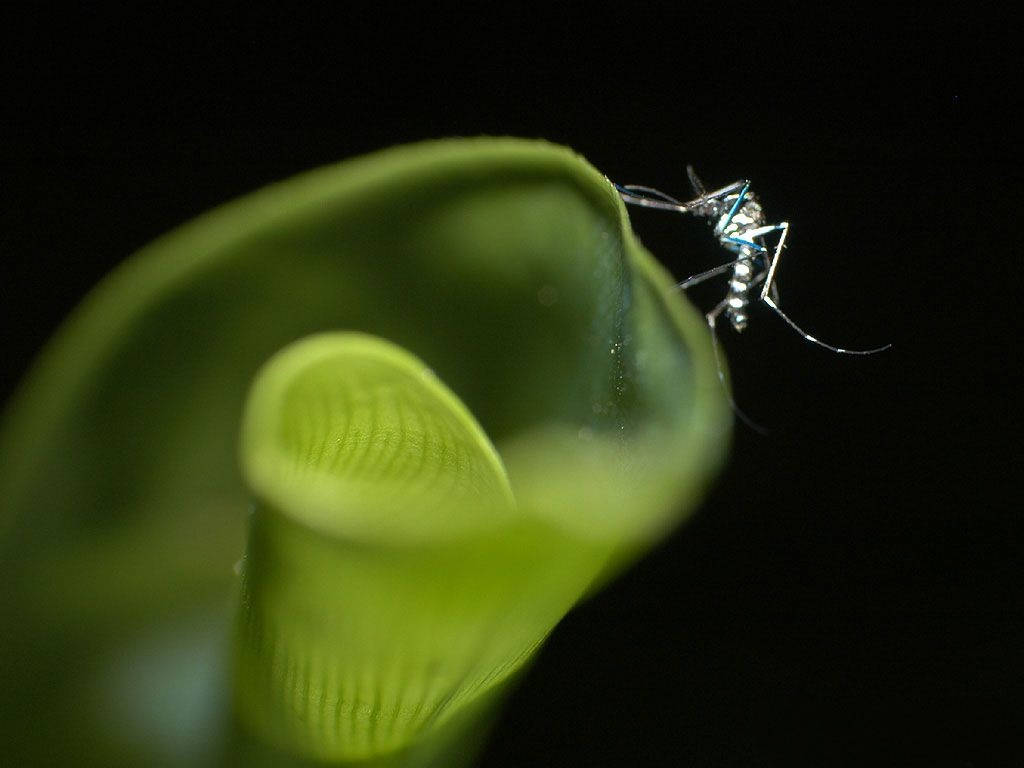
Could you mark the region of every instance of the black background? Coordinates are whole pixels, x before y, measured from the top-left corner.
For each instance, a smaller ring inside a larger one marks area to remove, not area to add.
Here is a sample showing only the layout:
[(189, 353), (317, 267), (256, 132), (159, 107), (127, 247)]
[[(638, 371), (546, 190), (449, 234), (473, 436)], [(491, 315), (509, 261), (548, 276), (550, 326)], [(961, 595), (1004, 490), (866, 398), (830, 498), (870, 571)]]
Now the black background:
[[(490, 134), (542, 137), (574, 147), (611, 178), (686, 195), (685, 163), (693, 162), (710, 185), (751, 177), (771, 219), (793, 223), (779, 279), (784, 308), (813, 334), (841, 346), (895, 345), (891, 351), (867, 359), (837, 356), (807, 344), (761, 306), (743, 336), (722, 330), (740, 407), (772, 431), (764, 438), (739, 424), (729, 465), (692, 521), (605, 592), (566, 617), (513, 697), (481, 761), (484, 766), (1024, 765), (1024, 546), (1018, 496), (1020, 421), (1015, 415), (1020, 251), (1019, 162), (1011, 116), (1021, 102), (1016, 50), (999, 39), (1007, 21), (888, 11), (871, 17), (824, 6), (802, 16), (724, 15), (721, 8), (581, 10), (560, 19), (509, 8), (494, 14), (337, 10), (335, 19), (251, 11), (188, 19), (128, 10), (113, 16), (46, 14), (4, 25), (0, 229), (4, 399), (61, 318), (102, 275), (150, 239), (218, 203), (302, 170), (393, 144), (440, 136)], [(683, 217), (633, 210), (634, 227), (649, 249), (681, 278), (724, 260), (704, 226)], [(718, 285), (692, 292), (706, 308), (720, 297)]]

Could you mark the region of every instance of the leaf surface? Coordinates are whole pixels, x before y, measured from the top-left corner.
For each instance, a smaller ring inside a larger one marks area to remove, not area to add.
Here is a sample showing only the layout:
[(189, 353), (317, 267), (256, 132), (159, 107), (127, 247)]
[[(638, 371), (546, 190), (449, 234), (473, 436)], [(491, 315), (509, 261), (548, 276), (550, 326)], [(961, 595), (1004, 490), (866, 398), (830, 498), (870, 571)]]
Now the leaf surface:
[[(633, 237), (621, 201), (602, 175), (569, 150), (533, 140), (481, 139), (441, 141), (399, 148), (303, 174), (208, 213), (142, 249), (93, 291), (48, 344), (5, 413), (0, 432), (0, 569), (9, 587), (0, 606), (11, 631), (2, 660), (12, 754), (27, 763), (74, 752), (82, 764), (106, 764), (127, 755), (164, 764), (197, 764), (199, 753), (178, 750), (185, 731), (216, 756), (223, 722), (171, 719), (153, 701), (184, 711), (174, 681), (221, 679), (216, 643), (182, 674), (180, 655), (152, 652), (134, 684), (111, 684), (106, 662), (176, 627), (207, 627), (187, 636), (216, 638), (236, 583), (231, 566), (241, 557), (249, 500), (257, 498), (246, 573), (264, 620), (301, 628), (289, 573), (310, 581), (305, 604), (324, 605), (325, 575), (346, 575), (363, 593), (335, 601), (336, 616), (391, 604), (376, 615), (408, 624), (359, 625), (395, 639), (361, 665), (380, 694), (376, 719), (348, 718), (344, 727), (390, 722), (393, 734), (441, 733), (513, 674), (579, 597), (626, 565), (691, 510), (724, 454), (730, 426), (703, 320), (673, 290), (670, 278)], [(366, 354), (334, 391), (310, 371), (298, 378), (304, 396), (280, 402), (283, 422), (247, 421), (242, 453), (248, 487), (237, 467), (245, 397), (260, 366), (293, 342), (316, 334), (294, 350), (338, 332)], [(326, 755), (358, 742), (363, 753), (396, 746), (404, 737), (300, 734), (291, 723), (272, 739)], [(158, 712), (128, 734), (115, 712)], [(292, 673), (293, 712), (307, 712), (310, 694)], [(405, 701), (433, 714), (399, 729)], [(266, 690), (251, 695), (257, 723), (273, 698)], [(253, 542), (273, 545), (264, 568), (253, 566)], [(315, 637), (299, 635), (303, 655), (317, 651)], [(60, 739), (35, 739), (39, 721)], [(267, 646), (256, 644), (253, 664), (266, 663)], [(296, 462), (296, 445), (317, 446)]]

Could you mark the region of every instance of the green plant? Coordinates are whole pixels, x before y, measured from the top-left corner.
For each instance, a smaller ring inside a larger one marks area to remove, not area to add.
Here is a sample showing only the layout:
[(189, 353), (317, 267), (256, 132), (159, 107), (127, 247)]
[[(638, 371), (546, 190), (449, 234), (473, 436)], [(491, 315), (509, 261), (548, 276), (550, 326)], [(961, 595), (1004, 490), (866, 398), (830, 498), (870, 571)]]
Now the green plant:
[[(641, 554), (691, 510), (724, 454), (730, 424), (705, 326), (631, 232), (620, 198), (597, 171), (566, 149), (534, 141), (476, 138), (402, 147), (304, 174), (213, 211), (144, 248), (93, 291), (46, 348), (6, 411), (0, 434), (0, 567), (5, 580), (2, 706), (11, 755), (24, 762), (74, 758), (79, 765), (258, 762), (262, 756), (380, 765), (453, 765), (470, 759), (494, 704), (566, 611)], [(241, 558), (248, 517), (248, 542), (239, 580), (230, 566)]]

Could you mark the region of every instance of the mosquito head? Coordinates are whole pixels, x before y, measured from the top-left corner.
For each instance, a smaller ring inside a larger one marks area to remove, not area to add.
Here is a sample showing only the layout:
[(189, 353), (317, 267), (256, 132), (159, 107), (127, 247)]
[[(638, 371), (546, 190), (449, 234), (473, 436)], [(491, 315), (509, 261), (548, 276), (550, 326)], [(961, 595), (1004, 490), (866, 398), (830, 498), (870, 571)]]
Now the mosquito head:
[(709, 200), (700, 204), (696, 205), (692, 208), (693, 215), (705, 218), (709, 226), (714, 226), (728, 210), (719, 200)]

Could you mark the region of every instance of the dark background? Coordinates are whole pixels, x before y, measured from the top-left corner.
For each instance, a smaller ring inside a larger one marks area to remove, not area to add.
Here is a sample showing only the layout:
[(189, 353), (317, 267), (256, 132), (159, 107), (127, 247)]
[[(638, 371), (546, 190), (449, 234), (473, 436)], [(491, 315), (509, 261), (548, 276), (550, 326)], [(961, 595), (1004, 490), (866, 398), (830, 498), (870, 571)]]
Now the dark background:
[[(823, 6), (807, 17), (723, 16), (721, 8), (682, 8), (662, 16), (640, 7), (555, 18), (509, 9), (497, 15), (346, 11), (332, 19), (246, 11), (197, 19), (124, 11), (115, 16), (45, 14), (3, 25), (4, 92), (0, 122), (0, 311), (4, 399), (55, 326), (95, 282), (141, 244), (216, 204), (305, 169), (401, 142), (444, 136), (490, 134), (542, 137), (574, 147), (612, 179), (687, 194), (685, 164), (692, 161), (710, 185), (751, 177), (771, 220), (788, 219), (793, 226), (779, 278), (784, 308), (812, 333), (839, 346), (895, 346), (869, 359), (838, 356), (805, 343), (762, 306), (743, 335), (721, 332), (741, 408), (772, 431), (764, 438), (739, 424), (729, 465), (692, 521), (605, 592), (566, 617), (511, 700), (481, 763), (486, 766), (1024, 765), (1024, 531), (1017, 496), (1020, 420), (1015, 416), (1019, 242), (1019, 153), (1012, 150), (1013, 112), (1021, 101), (1013, 47), (1000, 40), (1007, 21), (888, 11), (871, 18)], [(725, 260), (704, 226), (683, 217), (633, 210), (634, 227), (649, 249), (681, 278)], [(718, 282), (692, 295), (705, 308), (721, 298)]]

